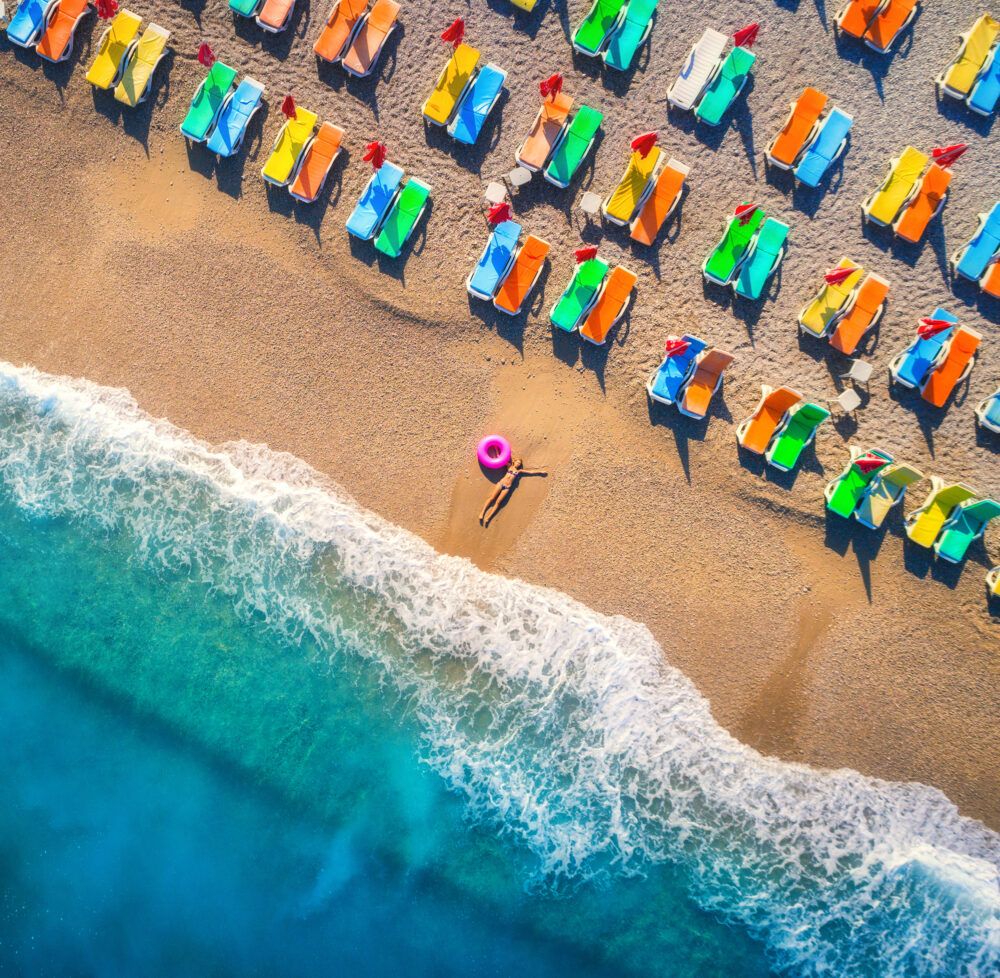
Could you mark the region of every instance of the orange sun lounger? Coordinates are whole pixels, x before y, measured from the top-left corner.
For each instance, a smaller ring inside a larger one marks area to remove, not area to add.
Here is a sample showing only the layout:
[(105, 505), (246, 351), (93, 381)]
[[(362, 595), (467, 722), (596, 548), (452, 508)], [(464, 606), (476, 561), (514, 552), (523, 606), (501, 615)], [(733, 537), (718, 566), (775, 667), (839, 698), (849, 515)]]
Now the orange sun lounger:
[(712, 397), (721, 385), (724, 370), (734, 359), (733, 355), (721, 349), (713, 349), (700, 355), (693, 375), (684, 387), (682, 398), (675, 403), (681, 413), (697, 419), (704, 418), (707, 413)]
[(53, 62), (57, 62), (67, 59), (72, 51), (75, 31), (81, 19), (90, 9), (87, 0), (60, 0), (43, 35), (36, 46), (36, 50), (40, 57)]
[(314, 46), (314, 52), (325, 61), (332, 63), (340, 60), (346, 46), (351, 38), (367, 8), (368, 0), (337, 0), (325, 25)]
[(916, 243), (920, 240), (930, 221), (943, 207), (952, 175), (950, 170), (943, 169), (936, 164), (932, 164), (922, 179), (919, 189), (910, 201), (903, 209), (893, 226), (894, 232), (905, 240)]
[(980, 288), (985, 293), (994, 297), (1000, 298), (1000, 260), (989, 264), (986, 271), (979, 281)]
[(680, 201), (689, 167), (671, 158), (659, 175), (653, 190), (639, 214), (633, 221), (631, 227), (631, 239), (645, 245), (652, 245), (660, 229)]
[(900, 33), (915, 15), (917, 0), (889, 0), (870, 23), (864, 36), (865, 44), (881, 53), (886, 53)]
[(597, 345), (604, 345), (611, 329), (624, 314), (629, 304), (637, 277), (634, 273), (622, 266), (617, 266), (606, 281), (603, 290), (579, 332), (583, 338)]
[(545, 260), (550, 248), (549, 243), (530, 234), (520, 249), (513, 265), (500, 287), (493, 301), (495, 308), (511, 315), (518, 314), (540, 275)]
[(768, 161), (781, 168), (787, 169), (791, 168), (820, 117), (828, 101), (828, 96), (811, 87), (807, 87), (799, 98), (792, 106), (790, 114), (782, 129), (765, 154)]
[(762, 397), (753, 415), (740, 425), (736, 432), (738, 444), (743, 448), (756, 454), (764, 454), (772, 436), (791, 407), (799, 403), (802, 399), (801, 394), (792, 388), (784, 386), (774, 389), (762, 384)]
[(295, 0), (266, 0), (255, 18), (258, 26), (272, 33), (277, 33), (284, 30), (290, 22)]
[(400, 5), (394, 0), (376, 0), (342, 60), (343, 68), (356, 76), (365, 76), (373, 69), (388, 36), (394, 27), (400, 12)]
[(289, 191), (291, 195), (304, 202), (313, 202), (319, 195), (335, 159), (339, 153), (345, 130), (328, 122), (324, 122), (310, 144), (295, 180)]
[(944, 358), (930, 373), (921, 392), (921, 396), (927, 401), (937, 407), (942, 407), (955, 388), (971, 371), (981, 336), (978, 332), (967, 327), (959, 327), (954, 333)]
[(874, 273), (869, 273), (861, 284), (846, 312), (840, 320), (830, 339), (830, 344), (842, 353), (849, 355), (853, 353), (864, 334), (876, 324), (881, 316), (890, 286), (888, 281)]
[(516, 162), (527, 169), (538, 172), (543, 169), (554, 148), (557, 141), (564, 128), (573, 105), (573, 99), (560, 92), (554, 99), (544, 101), (528, 135), (515, 155)]
[(835, 21), (839, 29), (843, 32), (859, 39), (864, 35), (870, 23), (883, 5), (886, 0), (852, 0), (837, 16)]

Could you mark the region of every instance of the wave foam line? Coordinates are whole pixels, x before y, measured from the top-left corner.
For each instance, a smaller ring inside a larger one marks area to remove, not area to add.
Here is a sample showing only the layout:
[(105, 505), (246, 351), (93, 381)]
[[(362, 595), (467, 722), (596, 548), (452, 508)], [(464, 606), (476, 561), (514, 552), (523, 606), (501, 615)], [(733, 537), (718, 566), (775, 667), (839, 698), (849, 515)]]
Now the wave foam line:
[(537, 860), (531, 885), (555, 887), (641, 874), (665, 860), (682, 867), (698, 902), (763, 939), (779, 969), (805, 976), (986, 978), (1000, 974), (1000, 836), (960, 814), (941, 792), (923, 785), (888, 783), (847, 770), (823, 771), (760, 756), (717, 725), (706, 701), (665, 656), (646, 628), (625, 618), (601, 616), (561, 593), (478, 571), (469, 561), (439, 555), (418, 538), (359, 508), (342, 490), (293, 457), (243, 442), (214, 447), (140, 410), (129, 393), (0, 363), (0, 484), (25, 514), (71, 519), (125, 537), (137, 557), (151, 566), (193, 575), (230, 596), (241, 613), (303, 649), (317, 649), (335, 665), (340, 655), (363, 655), (382, 670), (387, 683), (409, 700), (422, 728), (421, 755), (464, 800), (470, 817), (517, 839)]

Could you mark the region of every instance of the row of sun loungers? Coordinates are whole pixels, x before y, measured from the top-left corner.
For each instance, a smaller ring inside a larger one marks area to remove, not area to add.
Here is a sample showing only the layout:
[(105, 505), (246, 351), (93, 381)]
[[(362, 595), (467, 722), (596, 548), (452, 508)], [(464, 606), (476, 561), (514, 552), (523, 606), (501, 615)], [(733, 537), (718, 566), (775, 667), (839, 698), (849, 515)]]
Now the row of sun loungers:
[(142, 19), (128, 10), (120, 10), (102, 35), (98, 44), (98, 53), (85, 78), (96, 88), (103, 90), (113, 89), (115, 100), (133, 108), (146, 99), (151, 89), (155, 69), (167, 54), (170, 32), (152, 23), (139, 35)]
[(987, 294), (1000, 298), (1000, 202), (987, 213), (983, 213), (978, 216), (978, 227), (971, 240), (961, 249), (953, 255), (950, 262), (953, 274), (978, 283), (981, 290)]
[(344, 130), (326, 121), (316, 130), (317, 116), (312, 112), (296, 107), (277, 134), (270, 154), (261, 172), (262, 178), (273, 186), (286, 187), (293, 197), (307, 203), (316, 200), (340, 151)]
[(723, 58), (723, 53), (728, 43), (726, 36), (712, 29), (706, 29), (699, 41), (693, 46), (683, 69), (667, 93), (670, 103), (683, 111), (693, 111), (698, 119), (710, 125), (718, 125), (745, 86), (756, 57), (747, 47), (737, 45)]
[(723, 286), (731, 286), (736, 294), (752, 300), (760, 299), (766, 285), (783, 259), (789, 226), (772, 218), (767, 218), (761, 209), (750, 204), (742, 204), (729, 220), (722, 238), (703, 263), (702, 269), (705, 280)]
[(516, 164), (533, 172), (541, 172), (547, 181), (560, 188), (568, 187), (593, 146), (603, 120), (603, 113), (582, 104), (572, 117), (573, 99), (560, 92), (545, 99), (527, 136), (515, 154)]
[(994, 111), (1000, 96), (1000, 24), (987, 14), (983, 14), (968, 31), (961, 35), (959, 52), (951, 63), (938, 77), (935, 81), (939, 94), (965, 102), (969, 109), (981, 115), (988, 116)]
[(818, 294), (800, 312), (798, 322), (801, 333), (817, 338), (828, 338), (831, 345), (838, 351), (847, 355), (853, 354), (863, 337), (876, 326), (883, 314), (890, 286), (884, 278), (872, 272), (867, 273), (850, 259), (844, 257), (835, 269), (828, 272)]
[(87, 0), (27, 0), (19, 5), (7, 28), (7, 37), (13, 43), (24, 48), (33, 48), (40, 57), (48, 61), (57, 63), (67, 60), (72, 54), (75, 32), (80, 22), (91, 10)]
[(620, 71), (627, 71), (631, 66), (636, 53), (651, 33), (658, 0), (595, 0), (591, 9), (574, 34), (572, 41), (574, 49), (585, 56), (600, 57), (607, 67)]
[(365, 77), (374, 70), (386, 41), (397, 25), (401, 5), (393, 0), (377, 0), (369, 10), (367, 0), (337, 0), (313, 49), (317, 56), (328, 63), (338, 64), (348, 73), (357, 77)]
[(797, 180), (810, 187), (816, 187), (827, 171), (846, 149), (849, 131), (853, 123), (852, 117), (835, 107), (826, 112), (828, 97), (814, 88), (807, 87), (797, 101), (792, 103), (789, 116), (783, 128), (767, 148), (765, 157), (768, 163), (781, 169), (792, 171)]
[(500, 98), (507, 72), (492, 63), (478, 68), (479, 51), (461, 42), (456, 46), (449, 61), (441, 72), (434, 89), (423, 106), (423, 119), (434, 125), (446, 127), (449, 134), (458, 141), (470, 145), (476, 142), (488, 116)]
[(431, 187), (412, 176), (403, 184), (404, 170), (389, 162), (383, 162), (374, 172), (346, 224), (349, 234), (361, 240), (374, 240), (374, 249), (389, 257), (398, 257), (426, 210), (430, 199)]
[(951, 171), (933, 162), (920, 178), (929, 157), (913, 147), (907, 147), (900, 156), (892, 160), (885, 180), (862, 204), (863, 218), (873, 224), (891, 227), (898, 236), (909, 242), (919, 242), (931, 219), (938, 215), (944, 207), (951, 178)]
[(251, 119), (262, 106), (265, 87), (248, 76), (236, 85), (237, 70), (215, 60), (205, 78), (195, 91), (187, 114), (179, 129), (185, 138), (194, 143), (205, 143), (209, 150), (224, 158), (233, 155), (241, 146)]
[(800, 393), (789, 387), (772, 388), (762, 384), (762, 396), (753, 414), (738, 426), (736, 433), (737, 442), (742, 449), (764, 457), (768, 464), (783, 471), (791, 471), (797, 464), (804, 450), (814, 440), (818, 426), (829, 417), (829, 411), (822, 406), (804, 401)]
[(597, 256), (579, 262), (565, 290), (550, 310), (550, 320), (554, 326), (565, 332), (578, 331), (582, 338), (596, 345), (604, 345), (611, 330), (624, 316), (631, 302), (637, 276), (622, 265), (611, 270), (608, 264)]
[(958, 318), (939, 307), (932, 316), (921, 320), (914, 342), (890, 361), (890, 382), (909, 388), (920, 389), (922, 398), (937, 407), (943, 407), (956, 387), (970, 375), (975, 363), (975, 355), (982, 337), (976, 330), (958, 325)]
[(681, 414), (700, 420), (706, 416), (713, 396), (722, 384), (724, 371), (734, 359), (726, 350), (710, 348), (699, 338), (686, 334), (682, 337), (669, 337), (666, 346), (664, 360), (647, 381), (646, 390), (652, 400), (667, 405), (674, 405)]
[(920, 0), (851, 0), (835, 17), (835, 24), (841, 33), (863, 41), (869, 48), (883, 54), (888, 52), (917, 15)]

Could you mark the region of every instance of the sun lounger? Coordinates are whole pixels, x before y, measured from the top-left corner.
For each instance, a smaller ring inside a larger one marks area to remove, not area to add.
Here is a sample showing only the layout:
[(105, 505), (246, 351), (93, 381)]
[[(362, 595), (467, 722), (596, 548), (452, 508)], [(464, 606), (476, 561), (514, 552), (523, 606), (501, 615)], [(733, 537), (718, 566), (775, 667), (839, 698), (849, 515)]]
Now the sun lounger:
[(993, 432), (1000, 433), (1000, 389), (998, 391), (977, 405), (975, 412), (978, 423)]
[(849, 355), (853, 354), (863, 336), (877, 324), (883, 314), (890, 285), (888, 281), (874, 273), (868, 273), (843, 311), (830, 338), (830, 345), (840, 352)]
[(1000, 24), (987, 14), (983, 14), (959, 39), (961, 43), (957, 56), (935, 81), (938, 92), (963, 101), (970, 93), (978, 76), (986, 63), (993, 45), (1000, 31)]
[(644, 202), (652, 188), (652, 178), (661, 154), (659, 147), (654, 146), (644, 158), (639, 152), (632, 152), (625, 172), (617, 187), (605, 200), (602, 206), (603, 213), (612, 222), (619, 225), (628, 224), (637, 210)]
[(207, 148), (223, 157), (228, 157), (239, 150), (252, 117), (260, 108), (265, 91), (264, 87), (251, 78), (245, 78), (233, 93), (229, 95), (220, 112), (215, 127), (208, 139)]
[(510, 315), (517, 315), (540, 277), (550, 247), (549, 243), (530, 234), (519, 250), (513, 263), (498, 289), (493, 302), (495, 308)]
[[(890, 361), (890, 380), (912, 389), (921, 386), (927, 373), (940, 356), (955, 329), (951, 328), (926, 337), (917, 336), (916, 341)], [(959, 319), (939, 306), (929, 318), (935, 320), (945, 321), (957, 325)]]
[(273, 185), (286, 186), (293, 180), (297, 172), (297, 167), (311, 139), (317, 120), (317, 114), (297, 107), (295, 117), (287, 119), (276, 136), (270, 155), (261, 171), (262, 178)]
[(44, 30), (50, 14), (58, 0), (22, 0), (7, 27), (6, 36), (9, 41), (23, 48), (33, 47)]
[(745, 48), (735, 47), (731, 51), (719, 70), (709, 83), (697, 106), (695, 113), (697, 118), (709, 125), (718, 125), (726, 112), (735, 101), (747, 82), (750, 70), (756, 59), (756, 55)]
[(545, 166), (565, 127), (574, 101), (560, 92), (554, 99), (545, 99), (528, 135), (514, 156), (517, 164), (535, 172), (542, 170)]
[(285, 30), (290, 22), (294, 8), (295, 0), (265, 0), (256, 17), (256, 22), (262, 29), (271, 33), (278, 33)]
[(762, 384), (762, 396), (752, 415), (740, 424), (736, 431), (737, 443), (746, 450), (759, 455), (765, 453), (772, 436), (785, 419), (789, 410), (801, 401), (801, 394), (792, 388), (783, 386), (775, 389)]
[(881, 186), (862, 203), (862, 210), (866, 219), (885, 226), (891, 225), (898, 212), (912, 191), (928, 159), (926, 155), (911, 147), (907, 147), (901, 155), (891, 161), (889, 173)]
[(795, 179), (810, 187), (816, 187), (833, 163), (842, 155), (847, 145), (848, 133), (853, 123), (853, 118), (838, 108), (834, 108), (820, 125), (817, 133), (806, 149), (794, 172)]
[(467, 289), (471, 295), (490, 302), (514, 263), (516, 246), (522, 230), (521, 225), (511, 221), (506, 221), (495, 227), (476, 267), (466, 280)]
[(630, 0), (626, 9), (624, 18), (612, 34), (608, 44), (601, 56), (606, 67), (621, 71), (627, 71), (631, 66), (635, 54), (648, 37), (651, 31), (658, 0)]
[(994, 47), (977, 79), (973, 88), (966, 101), (967, 106), (973, 111), (984, 116), (991, 115), (1000, 99), (1000, 47)]
[(807, 87), (797, 100), (791, 104), (790, 113), (781, 130), (765, 151), (765, 159), (773, 165), (782, 169), (791, 169), (815, 130), (828, 101), (828, 96), (811, 87)]
[(969, 499), (955, 506), (933, 545), (935, 553), (939, 558), (956, 564), (962, 561), (972, 543), (984, 535), (988, 523), (1000, 515), (1000, 504), (990, 499)]
[(913, 467), (900, 463), (893, 463), (879, 468), (854, 513), (855, 520), (871, 529), (878, 529), (882, 524), (894, 505), (902, 500), (908, 487), (923, 478), (923, 474)]
[(213, 63), (206, 77), (196, 89), (187, 114), (180, 127), (181, 134), (194, 142), (204, 142), (215, 124), (224, 103), (234, 84), (237, 74), (235, 70), (219, 61)]
[(91, 10), (87, 0), (59, 0), (47, 23), (45, 30), (36, 46), (36, 51), (40, 57), (51, 62), (61, 62), (68, 59), (72, 54), (75, 32), (80, 22)]
[(318, 197), (333, 164), (339, 154), (344, 134), (343, 129), (325, 121), (305, 151), (295, 179), (289, 189), (290, 194), (297, 199), (307, 203), (315, 201)]
[(479, 51), (463, 43), (456, 48), (438, 78), (434, 89), (422, 108), (424, 118), (435, 125), (446, 126), (456, 112), (459, 104), (472, 81), (480, 55)]
[(991, 261), (979, 282), (980, 289), (987, 294), (1000, 299), (1000, 261)]
[(594, 0), (591, 9), (573, 36), (572, 43), (575, 50), (587, 56), (598, 56), (622, 18), (627, 0)]
[(774, 436), (765, 453), (765, 460), (772, 466), (785, 471), (791, 471), (797, 463), (803, 451), (814, 439), (819, 425), (829, 417), (829, 411), (813, 403), (799, 403), (791, 408), (784, 426)]
[(745, 260), (740, 264), (738, 274), (731, 284), (735, 293), (747, 299), (756, 300), (760, 298), (766, 285), (782, 261), (786, 248), (786, 241), (789, 230), (789, 226), (772, 218), (767, 218), (758, 231), (747, 253)]
[(681, 340), (687, 346), (681, 351), (672, 355), (668, 354), (647, 381), (646, 390), (651, 399), (667, 405), (674, 404), (682, 386), (692, 371), (697, 356), (706, 349), (706, 342), (685, 333)]
[(414, 178), (410, 178), (395, 200), (382, 225), (375, 243), (376, 250), (390, 257), (398, 258), (427, 207), (430, 195), (430, 186)]
[(103, 90), (112, 89), (119, 81), (133, 47), (142, 23), (141, 18), (127, 10), (120, 10), (115, 16), (112, 22), (105, 30), (99, 42), (97, 56), (86, 74), (86, 80), (96, 88)]
[(558, 187), (563, 188), (568, 186), (592, 147), (603, 120), (603, 113), (584, 105), (579, 108), (570, 125), (562, 133), (554, 149), (550, 160), (543, 174), (546, 180)]
[(728, 43), (728, 37), (712, 29), (706, 29), (700, 39), (692, 48), (681, 72), (667, 93), (668, 100), (679, 109), (692, 110), (699, 100)]
[(971, 240), (951, 258), (953, 273), (972, 281), (978, 281), (986, 270), (990, 261), (1000, 250), (1000, 202), (987, 213), (978, 214), (978, 226)]
[(166, 55), (170, 32), (154, 24), (150, 24), (143, 33), (137, 45), (133, 50), (114, 93), (116, 100), (130, 107), (134, 107), (146, 99), (151, 89), (153, 76), (156, 68)]
[(477, 74), (475, 79), (458, 106), (457, 112), (448, 127), (448, 133), (459, 142), (469, 145), (476, 143), (488, 116), (500, 98), (507, 72), (493, 64), (487, 64)]
[[(842, 473), (828, 483), (824, 491), (827, 510), (845, 519), (851, 518), (879, 471), (894, 460), (892, 456), (879, 450), (866, 451), (851, 446), (849, 462)], [(860, 458), (883, 459), (884, 465), (878, 468), (857, 465)]]
[(931, 489), (929, 495), (921, 506), (906, 516), (904, 527), (906, 534), (913, 543), (928, 548), (932, 546), (935, 539), (956, 506), (960, 503), (978, 497), (978, 492), (963, 483), (946, 485), (943, 480), (936, 476), (931, 476)]
[(671, 158), (658, 176), (649, 196), (631, 225), (631, 239), (641, 244), (652, 245), (661, 227), (674, 211), (682, 198), (685, 179), (689, 171), (687, 166)]
[(918, 188), (901, 210), (893, 225), (894, 232), (905, 240), (915, 243), (919, 242), (931, 219), (940, 213), (946, 201), (948, 187), (952, 176), (951, 171), (932, 163), (922, 179)]
[(597, 300), (579, 331), (582, 338), (596, 345), (603, 345), (612, 328), (621, 320), (630, 305), (637, 277), (634, 273), (622, 266), (617, 266), (606, 280)]
[(229, 0), (228, 6), (230, 10), (236, 14), (249, 18), (254, 18), (263, 0)]
[(342, 67), (349, 73), (358, 77), (364, 77), (371, 73), (376, 65), (386, 42), (396, 25), (401, 5), (393, 0), (375, 0), (374, 4), (365, 16), (341, 61)]
[(736, 215), (730, 218), (721, 241), (705, 260), (702, 270), (705, 278), (710, 281), (723, 286), (729, 285), (735, 277), (741, 264), (745, 259), (753, 237), (764, 220), (764, 212), (757, 207), (751, 218), (742, 225)]
[(842, 258), (837, 268), (853, 268), (857, 269), (844, 282), (831, 285), (825, 282), (816, 297), (800, 311), (798, 321), (801, 331), (810, 335), (821, 338), (826, 336), (832, 324), (845, 307), (853, 292), (861, 282), (864, 270), (849, 259)]
[(888, 0), (852, 0), (836, 15), (835, 22), (839, 30), (858, 39), (862, 38), (867, 30), (869, 25)]
[(563, 293), (550, 310), (550, 320), (553, 325), (566, 332), (573, 332), (597, 301), (601, 287), (609, 270), (609, 266), (599, 258), (593, 258), (578, 264), (570, 281)]
[(706, 416), (713, 396), (722, 385), (725, 368), (733, 361), (733, 356), (726, 351), (713, 348), (698, 355), (692, 373), (682, 385), (675, 403), (679, 412), (687, 416), (700, 420)]
[(979, 333), (967, 327), (958, 327), (953, 332), (944, 353), (943, 357), (928, 373), (921, 391), (922, 398), (937, 407), (943, 407), (957, 385), (966, 379), (974, 366), (976, 353), (981, 337)]
[(367, 10), (368, 0), (337, 0), (333, 7), (324, 27), (314, 46), (314, 51), (318, 57), (329, 63), (335, 63), (340, 60), (361, 24)]
[(374, 172), (346, 224), (349, 233), (362, 240), (369, 240), (375, 236), (387, 214), (398, 192), (403, 176), (403, 170), (397, 166), (385, 161), (382, 166)]
[(890, 0), (880, 8), (868, 27), (864, 35), (864, 42), (870, 48), (880, 53), (886, 53), (916, 17), (919, 0)]

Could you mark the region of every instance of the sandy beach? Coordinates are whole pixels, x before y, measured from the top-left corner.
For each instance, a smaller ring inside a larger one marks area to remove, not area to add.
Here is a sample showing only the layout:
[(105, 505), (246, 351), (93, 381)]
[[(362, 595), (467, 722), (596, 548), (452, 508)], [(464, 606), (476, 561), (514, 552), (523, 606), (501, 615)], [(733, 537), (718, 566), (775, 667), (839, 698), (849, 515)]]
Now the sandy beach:
[[(301, 457), (384, 517), (487, 569), (565, 591), (597, 610), (642, 621), (708, 699), (719, 721), (741, 740), (782, 758), (937, 786), (966, 813), (1000, 829), (999, 610), (987, 603), (983, 575), (1000, 560), (994, 527), (961, 567), (942, 564), (905, 540), (898, 508), (879, 534), (824, 514), (822, 487), (844, 467), (850, 445), (882, 448), (922, 469), (997, 496), (999, 438), (977, 435), (972, 408), (1000, 383), (997, 306), (948, 281), (945, 258), (970, 237), (978, 215), (1000, 199), (992, 122), (935, 102), (932, 79), (956, 52), (955, 38), (979, 13), (955, 2), (927, 4), (899, 51), (883, 59), (833, 35), (833, 10), (818, 3), (730, 3), (713, 8), (714, 26), (728, 33), (754, 20), (762, 23), (753, 83), (723, 126), (709, 132), (668, 108), (665, 94), (692, 43), (710, 22), (694, 2), (666, 3), (636, 69), (621, 78), (573, 55), (567, 38), (589, 4), (545, 0), (527, 17), (504, 1), (407, 2), (376, 79), (346, 82), (340, 69), (318, 66), (311, 47), (329, 10), (299, 0), (288, 32), (271, 38), (217, 3), (156, 1), (134, 11), (170, 30), (173, 53), (158, 72), (151, 101), (130, 112), (83, 80), (103, 25), (85, 20), (71, 61), (54, 67), (0, 39), (0, 165), (3, 289), (0, 293), (0, 359), (130, 389), (142, 407), (214, 442), (246, 438)], [(825, 425), (797, 471), (783, 478), (738, 454), (733, 428), (756, 406), (762, 384), (789, 384), (825, 404), (840, 392), (847, 359), (796, 334), (796, 313), (843, 254), (891, 281), (890, 306), (867, 355), (877, 367), (860, 411)], [(519, 223), (552, 243), (551, 260), (528, 313), (512, 320), (467, 296), (463, 282), (487, 240), (481, 191), (506, 171), (537, 111), (539, 78), (564, 72), (566, 93), (605, 112), (604, 134), (584, 173), (563, 193), (538, 179), (511, 199)], [(648, 250), (630, 246), (626, 231), (586, 223), (576, 207), (582, 189), (610, 192), (624, 168), (631, 137), (658, 129), (663, 150), (692, 167), (681, 217)], [(943, 213), (920, 246), (904, 247), (862, 227), (859, 204), (907, 143), (923, 148), (968, 141)], [(475, 147), (460, 151), (442, 132), (425, 133), (419, 110), (448, 54), (438, 35), (456, 15), (467, 19), (467, 40), (508, 71), (508, 94)], [(703, 286), (700, 265), (734, 206), (751, 199), (793, 227), (776, 295), (759, 304), (734, 304), (729, 293)], [(888, 391), (886, 364), (938, 304), (984, 335), (970, 382), (943, 411)], [(385, 139), (391, 160), (433, 186), (433, 208), (401, 259), (390, 262), (348, 236), (343, 224), (369, 176), (363, 145)], [(267, 85), (268, 110), (253, 121), (244, 151), (226, 163), (185, 142), (177, 129), (204, 70), (195, 57), (202, 40), (222, 59)], [(808, 194), (764, 170), (763, 151), (805, 85), (818, 87), (855, 118), (850, 147), (830, 179)], [(553, 333), (546, 312), (567, 281), (582, 242), (640, 276), (633, 311), (602, 350)], [(258, 176), (282, 120), (279, 105), (289, 91), (301, 105), (346, 129), (346, 148), (319, 203), (306, 207)], [(669, 334), (688, 330), (732, 351), (736, 359), (705, 423), (648, 403), (644, 386)], [(490, 487), (474, 459), (478, 438), (496, 430), (548, 478), (526, 480), (487, 531), (474, 519)], [(907, 511), (924, 498), (926, 483), (904, 504)]]

